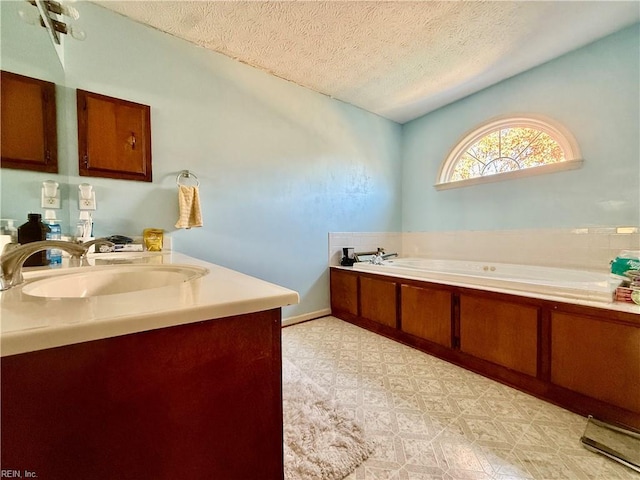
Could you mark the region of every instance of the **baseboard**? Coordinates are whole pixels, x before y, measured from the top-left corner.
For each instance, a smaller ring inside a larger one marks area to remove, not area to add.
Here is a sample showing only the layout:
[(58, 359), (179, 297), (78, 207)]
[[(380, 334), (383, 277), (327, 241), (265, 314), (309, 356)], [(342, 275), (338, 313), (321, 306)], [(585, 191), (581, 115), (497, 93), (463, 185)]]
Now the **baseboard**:
[(308, 313), (296, 316), (284, 318), (281, 323), (283, 327), (292, 325), (306, 321), (330, 315), (332, 310), (329, 308), (324, 309)]

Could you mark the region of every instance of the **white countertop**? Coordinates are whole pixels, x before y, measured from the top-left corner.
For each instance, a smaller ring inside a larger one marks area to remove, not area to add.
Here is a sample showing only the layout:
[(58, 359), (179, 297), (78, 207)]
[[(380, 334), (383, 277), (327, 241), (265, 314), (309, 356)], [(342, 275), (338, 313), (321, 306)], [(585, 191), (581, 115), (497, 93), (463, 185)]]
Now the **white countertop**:
[[(83, 298), (44, 298), (25, 295), (21, 285), (0, 293), (0, 319), (1, 327), (0, 348), (2, 357), (11, 355), (195, 322), (267, 310), (298, 303), (299, 297), (297, 292), (226, 268), (174, 252), (97, 254), (90, 256), (90, 265), (104, 265), (126, 263), (135, 263), (196, 265), (207, 268), (210, 272), (203, 277), (176, 285), (127, 293)], [(48, 268), (24, 268), (24, 276), (27, 283), (51, 272)], [(70, 272), (87, 267), (63, 268)]]

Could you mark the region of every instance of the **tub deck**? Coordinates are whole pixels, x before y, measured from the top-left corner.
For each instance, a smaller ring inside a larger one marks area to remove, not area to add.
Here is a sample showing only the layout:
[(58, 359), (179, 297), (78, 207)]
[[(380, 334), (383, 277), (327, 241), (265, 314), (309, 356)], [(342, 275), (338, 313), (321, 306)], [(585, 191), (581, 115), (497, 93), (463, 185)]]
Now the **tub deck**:
[(355, 263), (352, 269), (375, 273), (404, 276), (410, 278), (416, 278), (448, 284), (462, 284), (508, 290), (514, 290), (525, 293), (559, 296), (564, 298), (600, 302), (611, 302), (616, 288), (620, 282), (607, 273), (558, 268), (485, 262), (428, 259), (422, 258), (399, 258), (384, 261), (380, 266), (369, 263)]

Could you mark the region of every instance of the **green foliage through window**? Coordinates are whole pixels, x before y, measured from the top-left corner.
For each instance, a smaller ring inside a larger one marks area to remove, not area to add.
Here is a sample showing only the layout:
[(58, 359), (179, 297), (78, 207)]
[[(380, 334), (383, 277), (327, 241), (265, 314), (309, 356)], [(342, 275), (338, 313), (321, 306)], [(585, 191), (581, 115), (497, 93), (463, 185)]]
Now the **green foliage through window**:
[(448, 181), (456, 181), (508, 172), (565, 161), (565, 154), (562, 148), (555, 139), (545, 132), (533, 128), (523, 127), (511, 127), (498, 129), (487, 134), (473, 144), (459, 157)]

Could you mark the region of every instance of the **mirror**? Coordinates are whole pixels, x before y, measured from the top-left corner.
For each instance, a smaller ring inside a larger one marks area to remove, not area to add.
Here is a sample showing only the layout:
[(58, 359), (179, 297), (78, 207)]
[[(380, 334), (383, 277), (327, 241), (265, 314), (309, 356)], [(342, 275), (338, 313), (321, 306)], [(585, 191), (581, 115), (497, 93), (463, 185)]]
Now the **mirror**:
[(40, 195), (43, 181), (53, 180), (61, 185), (62, 208), (56, 211), (59, 220), (65, 225), (69, 224), (68, 180), (69, 170), (69, 157), (66, 142), (66, 117), (65, 98), (67, 94), (65, 86), (65, 73), (62, 65), (63, 49), (59, 47), (55, 48), (46, 29), (23, 21), (20, 16), (20, 10), (28, 13), (34, 7), (22, 0), (17, 1), (0, 1), (1, 41), (0, 69), (6, 71), (51, 82), (56, 84), (57, 123), (59, 173), (55, 174), (5, 168), (0, 169), (0, 217), (14, 219), (17, 227), (26, 221), (28, 212), (42, 213)]

